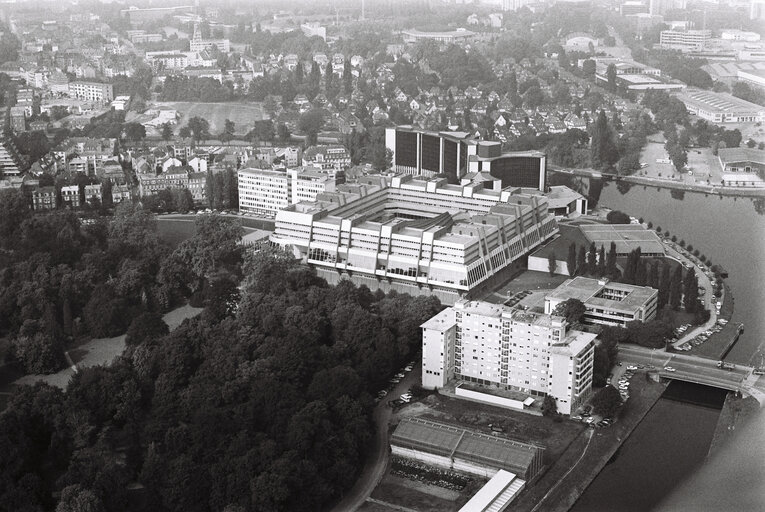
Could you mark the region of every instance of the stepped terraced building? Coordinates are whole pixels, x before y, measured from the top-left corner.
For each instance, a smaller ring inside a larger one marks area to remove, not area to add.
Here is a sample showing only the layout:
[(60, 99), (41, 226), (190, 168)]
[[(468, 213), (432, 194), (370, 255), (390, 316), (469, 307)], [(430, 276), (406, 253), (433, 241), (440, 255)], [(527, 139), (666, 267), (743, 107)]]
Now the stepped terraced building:
[(497, 283), (522, 266), (524, 256), (559, 232), (554, 217), (549, 213), (547, 199), (543, 195), (522, 193), (519, 189), (485, 190), (481, 184), (451, 185), (444, 179), (415, 179), (411, 176), (395, 176), (391, 178), (368, 177), (355, 184), (338, 185), (336, 193), (317, 194), (317, 201), (298, 203), (278, 212), (271, 242), (289, 248), (295, 255), (316, 268), (320, 276), (334, 283), (345, 277), (374, 289), (391, 290), (418, 295), (432, 294), (448, 305), (491, 283)]

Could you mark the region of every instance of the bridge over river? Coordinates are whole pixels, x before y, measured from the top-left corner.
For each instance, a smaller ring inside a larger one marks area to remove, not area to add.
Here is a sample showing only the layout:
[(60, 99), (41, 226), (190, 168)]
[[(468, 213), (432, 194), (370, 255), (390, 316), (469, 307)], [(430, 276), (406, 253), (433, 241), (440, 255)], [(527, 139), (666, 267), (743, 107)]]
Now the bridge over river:
[[(717, 368), (718, 361), (706, 358), (681, 354), (668, 353), (661, 349), (653, 349), (629, 345), (620, 345), (619, 350), (619, 357), (622, 362), (655, 367), (658, 374), (664, 378), (689, 382), (735, 391), (752, 396), (757, 399), (761, 406), (765, 406), (765, 376), (753, 374), (754, 368), (749, 366), (737, 365), (731, 370)], [(668, 372), (667, 367), (675, 368)]]

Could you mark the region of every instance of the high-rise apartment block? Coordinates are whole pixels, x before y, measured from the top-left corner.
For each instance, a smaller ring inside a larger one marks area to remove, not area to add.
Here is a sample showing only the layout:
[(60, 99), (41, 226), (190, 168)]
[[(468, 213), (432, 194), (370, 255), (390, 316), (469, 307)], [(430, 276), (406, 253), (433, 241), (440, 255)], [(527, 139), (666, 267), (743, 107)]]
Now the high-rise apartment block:
[[(444, 310), (423, 324), (423, 343), (422, 384), (425, 389), (443, 388), (452, 380), (484, 387), (514, 391), (533, 397), (551, 396), (556, 400), (558, 412), (569, 414), (581, 405), (591, 393), (595, 334), (571, 330), (563, 317), (525, 311), (479, 301), (459, 300), (451, 307)], [(501, 405), (501, 400), (495, 400), (488, 394), (485, 401)]]
[(301, 169), (303, 168), (277, 170), (243, 169), (238, 172), (239, 207), (240, 211), (269, 215), (274, 215), (290, 205), (305, 201), (315, 201), (318, 194), (335, 191), (336, 185), (344, 183), (344, 172), (331, 169), (324, 171), (317, 168)]

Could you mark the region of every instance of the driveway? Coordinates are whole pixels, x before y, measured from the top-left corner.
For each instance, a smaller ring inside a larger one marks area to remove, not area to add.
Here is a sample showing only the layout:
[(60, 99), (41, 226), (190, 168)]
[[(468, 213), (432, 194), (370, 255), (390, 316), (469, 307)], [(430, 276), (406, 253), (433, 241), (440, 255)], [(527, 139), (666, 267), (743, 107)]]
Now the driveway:
[(354, 511), (361, 507), (380, 482), (387, 471), (390, 457), (389, 442), (388, 443), (390, 421), (393, 414), (392, 408), (388, 405), (390, 401), (397, 398), (421, 379), (421, 363), (417, 363), (413, 371), (407, 374), (405, 378), (390, 391), (386, 397), (377, 404), (373, 414), (373, 418), (376, 428), (373, 447), (355, 484), (334, 508), (332, 512), (349, 512)]

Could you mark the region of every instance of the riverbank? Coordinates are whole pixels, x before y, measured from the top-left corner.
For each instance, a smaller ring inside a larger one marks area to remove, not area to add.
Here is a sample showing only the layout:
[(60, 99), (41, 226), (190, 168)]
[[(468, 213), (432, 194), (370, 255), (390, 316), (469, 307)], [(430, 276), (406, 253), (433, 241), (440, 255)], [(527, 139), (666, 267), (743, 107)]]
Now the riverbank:
[(747, 422), (759, 412), (760, 408), (759, 402), (754, 397), (741, 397), (731, 392), (727, 394), (707, 456), (709, 458), (716, 454)]
[[(591, 429), (586, 429), (573, 441), (562, 455), (534, 486), (523, 493), (513, 505), (513, 510), (519, 512), (567, 512), (618, 451), (620, 447), (658, 401), (668, 384), (641, 378), (636, 375), (630, 388), (630, 396), (617, 421), (611, 427), (594, 429), (591, 440), (588, 433)], [(569, 471), (575, 466), (575, 471)]]
[(620, 176), (617, 180), (615, 175), (611, 175), (579, 169), (569, 170), (557, 169), (549, 168), (548, 170), (555, 173), (579, 176), (607, 181), (616, 181), (633, 185), (641, 185), (648, 186), (660, 189), (666, 189), (677, 190), (685, 192), (694, 192), (721, 196), (740, 197), (748, 197), (752, 198), (765, 197), (765, 187), (728, 187), (717, 185), (688, 184), (669, 179), (649, 178), (634, 176)]

